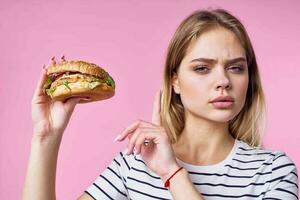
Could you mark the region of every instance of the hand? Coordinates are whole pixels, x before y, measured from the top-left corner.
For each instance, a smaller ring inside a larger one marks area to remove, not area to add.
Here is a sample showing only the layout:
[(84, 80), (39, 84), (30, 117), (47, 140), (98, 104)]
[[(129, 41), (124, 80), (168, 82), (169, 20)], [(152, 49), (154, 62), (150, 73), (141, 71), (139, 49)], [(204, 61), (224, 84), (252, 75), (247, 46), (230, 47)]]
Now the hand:
[[(84, 101), (85, 99), (80, 97), (74, 98), (70, 98), (65, 102), (58, 101), (54, 101), (47, 95), (43, 91), (43, 86), (47, 79), (47, 72), (44, 65), (41, 75), (34, 93), (32, 100), (32, 117), (34, 137), (46, 138), (45, 137), (49, 138), (51, 136), (62, 136), (63, 132), (67, 125), (76, 104), (81, 101)], [(51, 62), (55, 62), (54, 57), (53, 57)]]
[[(148, 167), (154, 172), (159, 175), (164, 182), (173, 173), (179, 168), (179, 166), (176, 161), (175, 155), (171, 145), (167, 134), (165, 129), (159, 124), (161, 123), (160, 116), (160, 106), (161, 92), (157, 92), (154, 103), (152, 118), (152, 123), (141, 120), (136, 121), (125, 129), (115, 140), (122, 141), (128, 137), (129, 139), (128, 149), (126, 154), (129, 155), (135, 150), (134, 154), (140, 154)], [(148, 145), (143, 144), (145, 140), (149, 141)]]

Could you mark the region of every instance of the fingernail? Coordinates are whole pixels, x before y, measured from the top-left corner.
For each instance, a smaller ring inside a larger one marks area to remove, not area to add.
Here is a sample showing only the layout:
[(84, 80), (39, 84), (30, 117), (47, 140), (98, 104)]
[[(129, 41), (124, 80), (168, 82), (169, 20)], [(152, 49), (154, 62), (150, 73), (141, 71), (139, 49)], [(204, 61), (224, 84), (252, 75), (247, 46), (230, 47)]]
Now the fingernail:
[(118, 135), (114, 140), (113, 142), (116, 142), (119, 138), (120, 140), (121, 135)]
[(51, 64), (54, 65), (56, 64), (55, 57), (54, 55), (51, 59)]

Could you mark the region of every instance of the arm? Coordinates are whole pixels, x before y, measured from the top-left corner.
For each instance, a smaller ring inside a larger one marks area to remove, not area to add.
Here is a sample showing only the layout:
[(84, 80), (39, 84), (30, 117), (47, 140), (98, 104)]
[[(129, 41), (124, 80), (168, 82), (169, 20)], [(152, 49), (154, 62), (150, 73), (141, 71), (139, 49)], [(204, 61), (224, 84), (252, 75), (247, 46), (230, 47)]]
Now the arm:
[[(53, 138), (53, 140), (48, 140), (44, 141), (38, 138), (33, 138), (31, 145), (31, 150), (25, 183), (23, 194), (23, 200), (28, 199), (32, 200), (36, 199), (51, 200), (56, 200), (55, 194), (56, 194), (55, 190), (55, 186), (56, 170), (58, 153), (61, 140), (61, 138)], [(90, 196), (85, 193), (79, 197), (78, 200), (93, 200)]]
[(22, 196), (23, 200), (55, 200), (55, 180), (57, 159), (60, 145), (63, 133), (68, 123), (76, 104), (81, 101), (85, 101), (81, 98), (72, 98), (66, 101), (67, 102), (54, 101), (43, 92), (43, 86), (47, 79), (46, 70), (43, 69), (42, 73), (32, 99), (32, 109), (33, 135), (31, 143), (31, 147), (29, 161)]
[(37, 138), (32, 139), (29, 161), (23, 194), (23, 200), (27, 200), (28, 199), (32, 200), (37, 199), (51, 200), (55, 200), (55, 185), (56, 167), (59, 148), (61, 138), (53, 138), (44, 140)]
[[(118, 141), (122, 141), (129, 137), (129, 143), (127, 147), (127, 156), (133, 153), (141, 155), (146, 165), (161, 178), (164, 183), (179, 167), (178, 163), (176, 161), (174, 151), (171, 145), (171, 143), (165, 128), (161, 126), (160, 110), (161, 100), (162, 91), (156, 93), (153, 109), (152, 118), (152, 123), (147, 122), (142, 120), (138, 120), (126, 128), (115, 140)], [(185, 169), (182, 169), (174, 175), (170, 181), (170, 191), (174, 199), (179, 200), (186, 200), (186, 194), (189, 194), (188, 199), (195, 200), (199, 200), (203, 199), (200, 194), (196, 189), (191, 181), (187, 172)], [(148, 140), (147, 144), (144, 142)]]

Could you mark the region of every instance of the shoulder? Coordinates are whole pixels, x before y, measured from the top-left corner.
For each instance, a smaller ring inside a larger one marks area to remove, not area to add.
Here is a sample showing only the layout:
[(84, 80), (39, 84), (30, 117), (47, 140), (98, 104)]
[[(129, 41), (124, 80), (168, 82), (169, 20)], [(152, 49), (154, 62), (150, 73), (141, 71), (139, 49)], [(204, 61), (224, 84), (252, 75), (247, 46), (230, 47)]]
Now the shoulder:
[(298, 174), (296, 166), (294, 162), (284, 151), (280, 150), (275, 150), (270, 148), (262, 147), (252, 147), (244, 142), (240, 142), (238, 146), (238, 153), (241, 154), (236, 156), (243, 156), (244, 158), (248, 156), (253, 157), (250, 159), (255, 161), (250, 164), (258, 164), (254, 167), (257, 171), (256, 172), (265, 184), (266, 188), (264, 192), (264, 199), (298, 199)]
[(296, 166), (294, 162), (284, 151), (280, 150), (275, 150), (270, 148), (262, 147), (253, 147), (242, 141), (237, 141), (239, 142), (237, 151), (237, 155), (243, 157), (252, 157), (252, 159), (260, 160), (263, 163), (271, 165), (271, 169), (272, 173), (278, 173), (282, 175), (288, 173), (294, 173), (297, 177), (297, 170)]
[(238, 150), (239, 152), (244, 154), (245, 155), (267, 155), (273, 158), (274, 160), (274, 161), (281, 157), (283, 162), (293, 162), (291, 159), (284, 151), (280, 150), (272, 149), (267, 147), (259, 146), (261, 147), (255, 146), (251, 146), (248, 144), (240, 140), (238, 140)]

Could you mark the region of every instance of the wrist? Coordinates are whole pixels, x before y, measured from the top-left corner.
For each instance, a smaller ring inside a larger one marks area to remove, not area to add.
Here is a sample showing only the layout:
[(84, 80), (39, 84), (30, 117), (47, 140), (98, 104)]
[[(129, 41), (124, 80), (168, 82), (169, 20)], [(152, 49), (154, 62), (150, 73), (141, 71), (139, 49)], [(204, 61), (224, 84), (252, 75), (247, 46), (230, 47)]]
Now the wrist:
[(164, 182), (164, 187), (169, 189), (170, 191), (171, 185), (172, 185), (177, 182), (179, 182), (187, 178), (188, 176), (188, 172), (184, 169), (186, 168), (180, 167)]
[(48, 139), (46, 138), (50, 138), (61, 137), (63, 134), (64, 130), (59, 129), (55, 128), (55, 129), (49, 125), (41, 123), (37, 124), (34, 124), (33, 127), (32, 132), (33, 130), (33, 137), (37, 138), (36, 139), (36, 140), (40, 140), (42, 141)]
[(34, 144), (46, 146), (59, 146), (61, 142), (62, 138), (62, 135), (56, 134), (49, 135), (39, 134), (34, 134), (34, 136), (32, 138), (31, 143)]
[(180, 166), (176, 163), (177, 164), (172, 165), (169, 169), (167, 173), (165, 175), (161, 176), (162, 181), (165, 183), (169, 177), (170, 178), (178, 169), (182, 166)]

